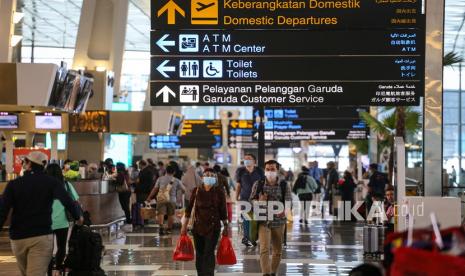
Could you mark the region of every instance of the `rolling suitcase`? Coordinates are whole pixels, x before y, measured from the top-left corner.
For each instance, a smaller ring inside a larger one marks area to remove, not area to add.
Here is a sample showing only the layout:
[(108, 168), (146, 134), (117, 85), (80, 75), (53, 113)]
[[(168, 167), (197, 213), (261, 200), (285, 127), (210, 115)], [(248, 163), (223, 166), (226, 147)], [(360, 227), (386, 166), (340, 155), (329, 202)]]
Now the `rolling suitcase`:
[(367, 257), (379, 257), (383, 254), (384, 242), (385, 227), (381, 225), (372, 224), (368, 224), (363, 227), (363, 241), (364, 255)]

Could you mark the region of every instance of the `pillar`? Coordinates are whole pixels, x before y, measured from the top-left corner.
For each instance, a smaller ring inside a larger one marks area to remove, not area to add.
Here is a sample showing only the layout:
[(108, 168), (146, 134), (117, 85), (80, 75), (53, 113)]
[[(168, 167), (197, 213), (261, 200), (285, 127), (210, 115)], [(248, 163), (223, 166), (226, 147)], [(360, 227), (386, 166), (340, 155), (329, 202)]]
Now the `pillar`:
[[(379, 158), (378, 153), (378, 139), (377, 134), (374, 130), (370, 128), (369, 149), (369, 155), (370, 163), (378, 163)], [(377, 118), (378, 114), (378, 107), (370, 107), (370, 115), (376, 118)]]
[(0, 0), (0, 62), (11, 62), (12, 58), (12, 54), (11, 39), (14, 32), (13, 16), (16, 9), (16, 0)]
[(14, 163), (13, 156), (13, 151), (14, 147), (13, 136), (12, 132), (3, 132), (3, 136), (5, 137), (5, 151), (6, 149), (5, 156), (5, 160), (6, 170), (7, 174), (12, 173), (13, 173), (13, 167)]
[(119, 93), (120, 87), (121, 74), (125, 43), (129, 0), (87, 0), (83, 2), (77, 38), (73, 66), (74, 69), (86, 68), (89, 70), (95, 70), (99, 67), (108, 71), (113, 71), (115, 76), (114, 89), (114, 93)]
[(58, 133), (54, 132), (52, 132), (50, 133), (51, 143), (51, 160), (55, 160), (55, 161), (59, 160), (58, 155)]
[(443, 45), (444, 23), (444, 0), (427, 0), (426, 3), (426, 67), (424, 109), (424, 138), (423, 136), (424, 145), (423, 164), (425, 196), (442, 196), (442, 170), (443, 166), (442, 149), (443, 145), (442, 140), (442, 130), (443, 84)]
[(34, 133), (28, 132), (26, 132), (25, 139), (25, 146), (29, 148), (29, 147), (33, 147)]

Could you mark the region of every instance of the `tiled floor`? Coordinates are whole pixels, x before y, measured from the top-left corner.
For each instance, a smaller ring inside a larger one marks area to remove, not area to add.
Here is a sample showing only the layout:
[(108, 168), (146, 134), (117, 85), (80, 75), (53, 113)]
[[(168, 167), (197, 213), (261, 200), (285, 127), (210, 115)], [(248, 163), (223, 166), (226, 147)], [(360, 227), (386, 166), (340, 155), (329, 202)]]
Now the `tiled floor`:
[[(279, 271), (280, 275), (347, 275), (349, 271), (363, 261), (362, 234), (362, 226), (349, 222), (333, 222), (329, 220), (312, 220), (310, 226), (300, 225), (296, 216), (295, 223), (288, 223), (288, 242), (283, 254), (283, 258)], [(141, 230), (132, 231), (132, 227), (125, 226), (111, 241), (107, 238), (105, 254), (102, 267), (110, 275), (136, 275), (140, 276), (151, 275), (195, 275), (195, 267), (194, 262), (172, 262), (172, 252), (179, 236), (175, 234), (161, 237), (157, 233), (156, 225), (150, 225)], [(231, 266), (218, 266), (216, 276), (230, 275), (257, 276), (261, 275), (259, 263), (258, 248), (247, 248), (240, 244), (237, 223), (232, 224), (232, 238), (237, 256), (238, 264)], [(9, 247), (9, 243), (4, 232), (0, 235), (0, 275), (19, 276)]]

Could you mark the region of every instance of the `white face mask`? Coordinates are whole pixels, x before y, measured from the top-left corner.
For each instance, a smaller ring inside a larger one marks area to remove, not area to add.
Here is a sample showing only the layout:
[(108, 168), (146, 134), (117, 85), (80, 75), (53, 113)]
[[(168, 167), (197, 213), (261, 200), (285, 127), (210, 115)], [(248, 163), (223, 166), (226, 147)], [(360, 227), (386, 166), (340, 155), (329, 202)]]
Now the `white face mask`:
[(275, 171), (266, 171), (265, 173), (265, 177), (269, 180), (274, 180), (276, 177), (277, 179), (278, 173)]

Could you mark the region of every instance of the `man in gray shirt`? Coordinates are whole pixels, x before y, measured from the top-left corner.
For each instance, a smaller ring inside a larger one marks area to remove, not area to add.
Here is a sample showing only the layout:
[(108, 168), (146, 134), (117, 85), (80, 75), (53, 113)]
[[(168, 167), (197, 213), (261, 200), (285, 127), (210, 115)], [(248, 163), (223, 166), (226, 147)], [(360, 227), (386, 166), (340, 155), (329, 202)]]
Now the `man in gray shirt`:
[[(171, 165), (166, 168), (166, 174), (158, 179), (153, 189), (147, 199), (149, 201), (154, 198), (156, 198), (157, 204), (157, 214), (158, 220), (160, 227), (160, 235), (171, 234), (171, 232), (174, 220), (176, 206), (177, 196), (178, 191), (185, 192), (185, 188), (180, 180), (174, 177), (175, 170)], [(168, 217), (168, 226), (166, 230), (164, 228), (164, 217), (166, 214)]]

